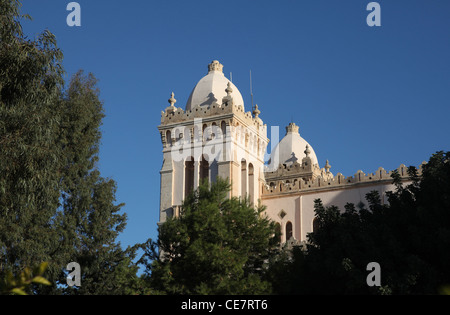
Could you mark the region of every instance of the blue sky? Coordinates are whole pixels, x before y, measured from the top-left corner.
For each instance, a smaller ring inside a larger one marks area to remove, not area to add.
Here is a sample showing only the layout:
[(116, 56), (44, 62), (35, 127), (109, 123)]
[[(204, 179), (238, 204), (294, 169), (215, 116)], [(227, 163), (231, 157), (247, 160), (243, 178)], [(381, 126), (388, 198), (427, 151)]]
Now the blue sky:
[(284, 128), (291, 120), (300, 126), (300, 134), (313, 146), (322, 168), (327, 158), (332, 166), (331, 171), (350, 176), (361, 170), (366, 173), (374, 172), (380, 165), (390, 171), (401, 164), (417, 166), (438, 150), (450, 151), (449, 130), (450, 106), (450, 1), (426, 0), (378, 1), (381, 7), (381, 27), (369, 27), (366, 23), (368, 0), (339, 1), (329, 0), (295, 0), (265, 1), (235, 0), (149, 1), (81, 0), (81, 27), (69, 27), (66, 23), (68, 0), (24, 0), (22, 11), (34, 17), (32, 22), (23, 22), (24, 32), (32, 39), (47, 28), (56, 35), (59, 47), (63, 50), (67, 81), (79, 69), (91, 72), (98, 78), (106, 115), (102, 128), (103, 133), (99, 165), (102, 175), (113, 179), (118, 183), (117, 200), (126, 204), (123, 210), (128, 216), (127, 228), (119, 238), (123, 246), (143, 242), (148, 238), (157, 239), (157, 224), (159, 217), (159, 171), (162, 165), (162, 149), (158, 129), (161, 110), (168, 106), (168, 99), (173, 90), (178, 106), (184, 106), (193, 87), (207, 72), (207, 65), (216, 58), (223, 64), (225, 74), (233, 73), (233, 82), (243, 95), (247, 112), (251, 108), (249, 71), (252, 71), (254, 99), (261, 111), (260, 116), (268, 126), (280, 126), (280, 136), (284, 136)]

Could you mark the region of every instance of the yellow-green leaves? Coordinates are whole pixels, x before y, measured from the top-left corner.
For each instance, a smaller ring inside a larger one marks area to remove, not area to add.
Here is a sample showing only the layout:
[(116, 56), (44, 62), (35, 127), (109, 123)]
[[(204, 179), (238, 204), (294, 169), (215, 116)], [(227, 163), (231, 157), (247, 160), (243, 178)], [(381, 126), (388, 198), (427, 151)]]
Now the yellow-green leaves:
[(28, 268), (25, 268), (19, 273), (15, 277), (11, 271), (7, 273), (5, 278), (0, 286), (0, 294), (26, 295), (28, 294), (27, 291), (31, 284), (52, 285), (43, 275), (48, 266), (48, 262), (43, 262), (32, 270)]

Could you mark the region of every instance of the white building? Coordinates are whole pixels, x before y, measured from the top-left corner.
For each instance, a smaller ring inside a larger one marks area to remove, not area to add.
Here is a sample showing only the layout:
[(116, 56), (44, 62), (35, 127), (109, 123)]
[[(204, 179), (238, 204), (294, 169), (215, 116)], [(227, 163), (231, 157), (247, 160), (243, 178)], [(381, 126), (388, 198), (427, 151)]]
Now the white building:
[[(332, 175), (328, 160), (322, 169), (311, 145), (299, 134), (299, 127), (291, 122), (286, 128), (286, 134), (272, 151), (267, 166), (264, 162), (264, 156), (269, 140), (267, 136), (267, 127), (259, 117), (260, 112), (257, 106), (246, 113), (242, 96), (237, 87), (223, 75), (223, 66), (215, 59), (208, 67), (208, 73), (195, 86), (184, 109), (175, 105), (174, 93), (169, 100), (170, 105), (161, 114), (161, 123), (159, 129), (163, 146), (163, 165), (161, 170), (160, 213), (160, 224), (169, 217), (178, 215), (179, 208), (186, 195), (198, 186), (201, 180), (206, 179), (212, 183), (218, 176), (230, 179), (232, 186), (230, 196), (247, 196), (254, 205), (260, 202), (267, 207), (266, 214), (280, 225), (283, 242), (292, 239), (299, 241), (305, 241), (307, 233), (312, 232), (314, 227), (314, 200), (320, 198), (325, 206), (334, 204), (342, 209), (347, 202), (357, 204), (361, 202), (366, 203), (365, 196), (369, 191), (378, 190), (384, 203), (386, 191), (394, 190), (391, 174), (380, 167), (374, 174), (365, 174), (361, 171), (350, 177), (345, 177), (339, 173)], [(408, 176), (404, 165), (400, 165), (398, 169), (400, 175), (407, 181)]]

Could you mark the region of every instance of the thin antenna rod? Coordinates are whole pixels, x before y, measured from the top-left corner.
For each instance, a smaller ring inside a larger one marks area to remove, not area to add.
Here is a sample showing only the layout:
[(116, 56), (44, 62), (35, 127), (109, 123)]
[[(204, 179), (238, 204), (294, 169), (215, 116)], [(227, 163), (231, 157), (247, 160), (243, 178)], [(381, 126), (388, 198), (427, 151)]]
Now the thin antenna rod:
[(251, 69), (250, 72), (250, 85), (251, 99), (252, 111), (254, 110), (253, 99), (252, 84), (252, 78)]
[(230, 80), (232, 83), (232, 72), (230, 72)]

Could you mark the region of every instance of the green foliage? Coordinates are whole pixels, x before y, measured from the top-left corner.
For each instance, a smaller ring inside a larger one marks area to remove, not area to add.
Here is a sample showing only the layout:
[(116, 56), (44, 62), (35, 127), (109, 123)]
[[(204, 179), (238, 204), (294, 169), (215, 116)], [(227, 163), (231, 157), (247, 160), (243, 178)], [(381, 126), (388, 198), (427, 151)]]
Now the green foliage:
[[(319, 225), (319, 229), (308, 235), (308, 243), (305, 251), (297, 250), (291, 259), (284, 259), (282, 270), (274, 270), (273, 278), (280, 279), (285, 269), (290, 273), (290, 277), (285, 277), (285, 281), (274, 282), (275, 291), (279, 293), (299, 294), (432, 294), (445, 293), (450, 281), (450, 251), (450, 172), (450, 152), (437, 152), (423, 168), (422, 178), (417, 177), (417, 169), (410, 167), (408, 171), (412, 181), (408, 185), (402, 184), (399, 174), (394, 173), (393, 177), (396, 191), (387, 193), (389, 204), (382, 204), (378, 192), (374, 191), (366, 195), (368, 206), (361, 204), (358, 210), (353, 204), (347, 204), (343, 213), (335, 206), (324, 207), (320, 200), (315, 200), (315, 210)], [(368, 273), (366, 269), (368, 262), (378, 262), (381, 267), (381, 287), (370, 287), (365, 283)]]
[[(118, 294), (120, 290), (114, 283), (115, 269), (132, 253), (123, 251), (115, 241), (118, 235), (125, 227), (126, 215), (119, 213), (123, 204), (116, 205), (115, 194), (117, 187), (113, 180), (102, 178), (97, 167), (99, 146), (101, 135), (100, 131), (101, 121), (104, 116), (102, 103), (99, 99), (99, 92), (96, 86), (97, 81), (92, 74), (86, 76), (80, 70), (72, 79), (68, 88), (60, 101), (60, 107), (64, 114), (61, 123), (61, 144), (63, 149), (65, 166), (62, 171), (60, 200), (62, 205), (58, 210), (56, 219), (62, 240), (59, 245), (58, 251), (66, 261), (75, 261), (83, 267), (83, 285), (79, 288), (67, 288), (64, 293), (77, 294)], [(64, 277), (60, 276), (59, 282), (65, 283)]]
[[(46, 29), (36, 40), (25, 39), (20, 23), (23, 16), (19, 13), (20, 1), (0, 1), (0, 213), (0, 279), (8, 278), (10, 273), (21, 274), (23, 266), (34, 266), (43, 261), (48, 261), (47, 277), (52, 286), (33, 287), (34, 293), (55, 294), (122, 294), (125, 289), (115, 285), (121, 266), (134, 255), (133, 249), (122, 250), (116, 239), (118, 235), (125, 227), (126, 215), (120, 213), (124, 204), (117, 204), (115, 198), (117, 186), (113, 180), (103, 178), (98, 169), (98, 155), (101, 136), (100, 128), (104, 114), (95, 77), (91, 74), (86, 75), (81, 71), (75, 74), (67, 88), (63, 79), (62, 54), (57, 45), (55, 36)], [(65, 266), (72, 261), (79, 263), (83, 270), (81, 288), (66, 288)]]
[(450, 286), (448, 285), (444, 286), (443, 286), (439, 288), (439, 291), (441, 295), (450, 295)]
[(59, 92), (63, 85), (61, 61), (62, 53), (56, 46), (55, 36), (46, 30), (35, 40), (24, 39), (20, 24), (19, 1), (2, 1), (0, 7), (0, 89), (0, 264), (0, 277), (8, 270), (14, 273), (20, 273), (22, 266), (32, 266), (44, 261), (51, 261), (50, 253), (56, 242), (57, 233), (51, 225), (55, 210), (58, 206), (60, 171), (63, 167), (62, 160), (63, 153), (61, 147), (58, 143), (61, 114), (58, 109)]
[(47, 279), (42, 276), (47, 268), (48, 263), (44, 262), (32, 270), (26, 268), (23, 270), (15, 277), (11, 271), (6, 273), (6, 277), (0, 283), (0, 294), (11, 295), (27, 295), (27, 291), (30, 291), (30, 287), (34, 284), (45, 285), (49, 286), (51, 284)]
[(149, 284), (145, 280), (143, 276), (138, 276), (138, 266), (129, 258), (125, 258), (127, 259), (122, 260), (118, 266), (114, 271), (115, 273), (114, 280), (115, 282), (115, 286), (121, 290), (121, 292), (117, 294), (126, 295), (154, 295), (156, 292), (150, 288)]
[[(271, 292), (270, 283), (264, 279), (267, 269), (267, 262), (276, 252), (278, 246), (274, 223), (268, 220), (263, 214), (264, 208), (255, 209), (247, 200), (240, 200), (236, 198), (226, 198), (230, 187), (226, 181), (219, 179), (209, 187), (205, 182), (184, 201), (181, 213), (179, 218), (171, 218), (159, 227), (159, 238), (157, 244), (150, 241), (147, 245), (147, 256), (155, 260), (151, 263), (147, 262), (147, 270), (152, 288), (168, 294), (262, 294)], [(157, 246), (160, 252), (156, 253)]]

